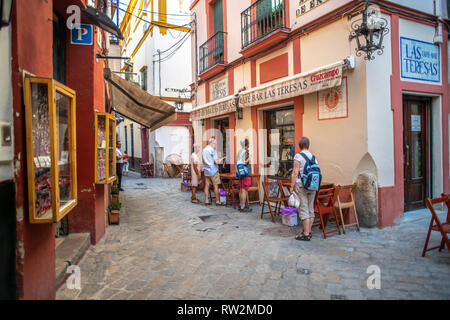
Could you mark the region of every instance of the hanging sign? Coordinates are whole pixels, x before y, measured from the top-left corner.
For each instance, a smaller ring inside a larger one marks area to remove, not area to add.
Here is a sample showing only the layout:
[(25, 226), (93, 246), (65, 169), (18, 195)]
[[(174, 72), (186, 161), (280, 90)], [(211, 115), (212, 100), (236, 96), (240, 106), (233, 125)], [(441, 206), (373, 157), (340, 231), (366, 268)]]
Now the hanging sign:
[(71, 30), (71, 42), (72, 44), (85, 45), (92, 45), (93, 43), (93, 26), (91, 25), (84, 24), (80, 24), (80, 28), (75, 28)]
[(240, 95), (239, 104), (244, 107), (249, 107), (253, 106), (281, 100), (311, 93), (318, 91), (335, 87), (341, 85), (342, 75), (342, 60), (331, 65), (327, 66), (308, 72), (297, 75), (263, 86), (244, 91)]
[(347, 77), (344, 77), (341, 86), (332, 88), (331, 89), (319, 91), (317, 94), (318, 106), (318, 120), (326, 120), (344, 118), (348, 118), (348, 105), (347, 82)]
[(401, 37), (400, 42), (401, 68), (401, 76), (402, 78), (419, 80), (433, 82), (440, 82), (440, 53), (439, 46), (432, 43), (425, 42), (407, 38)]

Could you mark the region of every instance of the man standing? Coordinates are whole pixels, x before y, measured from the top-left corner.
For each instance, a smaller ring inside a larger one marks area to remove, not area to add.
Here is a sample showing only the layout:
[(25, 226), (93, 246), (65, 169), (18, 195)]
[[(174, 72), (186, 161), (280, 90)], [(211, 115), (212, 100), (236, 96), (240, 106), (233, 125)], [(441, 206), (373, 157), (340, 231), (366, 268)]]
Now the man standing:
[(211, 183), (214, 187), (214, 191), (216, 198), (216, 205), (220, 205), (219, 190), (218, 185), (221, 183), (218, 165), (224, 159), (219, 159), (217, 152), (215, 149), (217, 143), (215, 137), (211, 137), (208, 142), (210, 143), (205, 147), (202, 153), (202, 158), (204, 167), (205, 181), (205, 186), (204, 190), (205, 196), (205, 205), (210, 205), (209, 190)]
[(191, 177), (192, 193), (191, 202), (194, 203), (199, 203), (199, 201), (196, 197), (197, 187), (198, 187), (198, 183), (201, 177), (200, 172), (201, 172), (200, 163), (198, 155), (201, 149), (199, 145), (195, 143), (194, 147), (194, 151), (191, 156), (190, 160), (191, 166)]
[(121, 186), (122, 178), (122, 173), (123, 167), (124, 157), (120, 149), (121, 147), (121, 142), (119, 141), (117, 141), (116, 146), (116, 173), (118, 177), (118, 187), (120, 191), (124, 191)]
[(299, 141), (299, 147), (301, 151), (300, 153), (295, 155), (294, 160), (294, 167), (292, 175), (290, 193), (295, 193), (300, 201), (300, 205), (298, 209), (300, 218), (303, 224), (303, 232), (295, 237), (296, 240), (308, 241), (312, 238), (311, 230), (314, 219), (314, 202), (316, 191), (308, 191), (303, 185), (302, 178), (306, 162), (305, 156), (310, 161), (314, 160), (317, 165), (318, 163), (309, 150), (310, 144), (310, 140), (306, 137), (302, 137)]
[(240, 201), (240, 205), (239, 212), (250, 212), (253, 210), (246, 205), (248, 198), (248, 190), (251, 185), (251, 167), (249, 163), (250, 162), (249, 155), (249, 141), (246, 137), (246, 139), (240, 143), (242, 148), (238, 153), (237, 158), (237, 163), (242, 163), (248, 170), (248, 175), (244, 177), (239, 177), (240, 185), (240, 190), (239, 195)]

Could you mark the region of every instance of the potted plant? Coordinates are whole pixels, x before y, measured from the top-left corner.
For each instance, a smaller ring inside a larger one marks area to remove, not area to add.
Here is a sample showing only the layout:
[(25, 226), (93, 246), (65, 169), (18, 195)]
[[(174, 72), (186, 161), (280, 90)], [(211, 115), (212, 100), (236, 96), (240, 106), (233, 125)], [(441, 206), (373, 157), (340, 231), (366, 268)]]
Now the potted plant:
[(115, 186), (113, 186), (111, 190), (111, 201), (114, 202), (119, 202), (119, 189)]
[(111, 202), (109, 206), (110, 216), (110, 224), (120, 224), (120, 213), (121, 203), (119, 202)]

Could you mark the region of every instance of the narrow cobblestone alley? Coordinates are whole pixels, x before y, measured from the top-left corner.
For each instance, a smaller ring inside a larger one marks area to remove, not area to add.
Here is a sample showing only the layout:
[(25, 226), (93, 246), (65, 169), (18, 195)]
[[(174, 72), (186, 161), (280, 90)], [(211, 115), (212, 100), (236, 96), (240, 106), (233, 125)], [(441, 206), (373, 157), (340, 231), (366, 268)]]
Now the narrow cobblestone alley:
[[(190, 204), (190, 193), (180, 191), (180, 179), (145, 179), (124, 177), (124, 190), (121, 194), (122, 207), (120, 225), (109, 226), (103, 239), (95, 246), (91, 246), (79, 264), (81, 271), (81, 290), (69, 290), (64, 284), (57, 293), (57, 299), (283, 299), (450, 299), (450, 255), (448, 251), (431, 251), (422, 259), (421, 254), (429, 221), (428, 217), (403, 223), (399, 226), (382, 229), (351, 229), (344, 235), (332, 235), (325, 241), (319, 229), (314, 229), (314, 236), (310, 242), (295, 241), (294, 236), (301, 228), (290, 228), (277, 223), (272, 223), (268, 217), (260, 220), (260, 206), (253, 206), (253, 212), (245, 214), (230, 208)], [(367, 268), (372, 265), (380, 266), (381, 273), (381, 290), (367, 288)], [(431, 237), (432, 244), (439, 243), (440, 237), (436, 234)]]

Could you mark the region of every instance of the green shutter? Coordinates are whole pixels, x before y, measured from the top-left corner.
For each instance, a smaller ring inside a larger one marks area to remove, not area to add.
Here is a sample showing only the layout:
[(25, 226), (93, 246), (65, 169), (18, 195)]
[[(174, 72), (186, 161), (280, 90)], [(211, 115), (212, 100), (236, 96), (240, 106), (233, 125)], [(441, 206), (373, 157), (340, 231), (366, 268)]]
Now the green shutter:
[(222, 0), (217, 0), (214, 5), (214, 33), (216, 33), (219, 31), (223, 31), (223, 11)]

